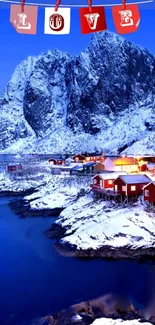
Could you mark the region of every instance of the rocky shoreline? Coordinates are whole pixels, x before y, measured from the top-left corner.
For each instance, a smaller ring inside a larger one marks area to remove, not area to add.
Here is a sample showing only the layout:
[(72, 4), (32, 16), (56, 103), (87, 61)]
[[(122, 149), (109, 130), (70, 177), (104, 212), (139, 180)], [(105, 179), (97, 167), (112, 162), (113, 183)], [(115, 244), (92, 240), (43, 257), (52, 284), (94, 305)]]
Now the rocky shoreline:
[[(129, 301), (127, 297), (121, 297), (111, 293), (106, 295), (90, 301), (83, 302), (73, 305), (66, 309), (44, 317), (36, 319), (28, 323), (24, 323), (21, 325), (71, 325), (75, 324), (82, 325), (93, 325), (95, 321), (101, 319), (105, 319), (105, 323), (106, 325), (106, 320), (111, 319), (111, 321), (116, 320), (111, 324), (117, 324), (117, 320), (126, 321), (138, 320), (140, 322), (146, 322), (146, 318), (147, 310), (139, 310)], [(148, 324), (155, 324), (155, 316), (150, 315)]]
[(60, 254), (64, 256), (69, 256), (81, 258), (102, 258), (107, 259), (105, 258), (116, 259), (137, 259), (135, 260), (144, 259), (148, 259), (151, 257), (152, 261), (153, 260), (155, 259), (155, 249), (154, 247), (146, 248), (139, 248), (133, 249), (129, 246), (114, 248), (111, 246), (105, 246), (100, 248), (96, 250), (92, 249), (82, 250), (78, 250), (76, 246), (77, 245), (72, 245), (67, 242), (60, 241), (64, 236), (68, 236), (65, 234), (67, 230), (60, 226), (62, 225), (56, 224), (55, 223), (51, 225), (50, 229), (45, 232), (45, 234), (48, 238), (57, 240), (56, 247)]
[(60, 215), (60, 214), (63, 210), (63, 208), (44, 209), (36, 210), (31, 209), (30, 204), (31, 201), (32, 203), (32, 200), (30, 201), (22, 199), (20, 200), (18, 200), (10, 202), (9, 204), (12, 210), (18, 215), (22, 217), (37, 216), (43, 216), (45, 217), (52, 216), (50, 217), (54, 216), (56, 217)]

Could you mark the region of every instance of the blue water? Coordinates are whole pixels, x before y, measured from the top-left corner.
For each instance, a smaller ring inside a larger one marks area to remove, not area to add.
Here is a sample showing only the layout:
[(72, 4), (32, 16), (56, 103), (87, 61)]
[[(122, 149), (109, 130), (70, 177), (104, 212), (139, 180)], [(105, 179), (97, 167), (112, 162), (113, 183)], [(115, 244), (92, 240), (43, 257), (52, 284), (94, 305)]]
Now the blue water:
[(149, 263), (139, 263), (127, 261), (118, 261), (113, 262), (101, 260), (97, 260), (85, 261), (61, 256), (55, 251), (54, 242), (46, 238), (43, 231), (48, 229), (55, 218), (36, 217), (21, 219), (12, 212), (8, 204), (12, 198), (0, 198), (0, 324), (16, 325), (37, 316), (41, 316), (67, 307), (82, 300), (91, 299), (112, 291), (115, 292), (128, 292), (141, 304), (145, 303), (148, 296), (147, 292), (148, 284), (148, 275), (147, 270)]

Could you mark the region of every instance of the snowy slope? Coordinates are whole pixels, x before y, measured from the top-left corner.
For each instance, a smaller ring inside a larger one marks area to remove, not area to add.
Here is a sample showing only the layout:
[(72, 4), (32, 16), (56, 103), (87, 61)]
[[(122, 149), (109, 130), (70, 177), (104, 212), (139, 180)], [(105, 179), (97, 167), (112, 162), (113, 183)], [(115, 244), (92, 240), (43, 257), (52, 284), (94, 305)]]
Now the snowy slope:
[(129, 207), (121, 209), (120, 207), (116, 208), (108, 208), (108, 202), (102, 201), (95, 203), (90, 195), (77, 200), (78, 202), (65, 209), (61, 214), (56, 223), (67, 229), (66, 236), (63, 240), (63, 242), (67, 242), (75, 246), (79, 249), (86, 250), (90, 248), (97, 249), (104, 246), (121, 247), (128, 245), (134, 248), (146, 246), (149, 247), (154, 247), (155, 233), (155, 220), (152, 215), (145, 212), (143, 207), (139, 205), (133, 207)]
[(0, 104), (0, 150), (6, 152), (44, 152), (74, 152), (83, 150), (92, 151), (96, 148), (101, 149), (108, 153), (116, 153), (120, 152), (142, 154), (154, 154), (155, 146), (153, 139), (155, 133), (155, 97), (155, 58), (147, 50), (140, 48), (121, 37), (107, 31), (94, 34), (90, 44), (85, 50), (75, 57), (57, 50), (48, 52), (37, 57), (29, 57), (18, 66), (5, 90), (4, 97)]

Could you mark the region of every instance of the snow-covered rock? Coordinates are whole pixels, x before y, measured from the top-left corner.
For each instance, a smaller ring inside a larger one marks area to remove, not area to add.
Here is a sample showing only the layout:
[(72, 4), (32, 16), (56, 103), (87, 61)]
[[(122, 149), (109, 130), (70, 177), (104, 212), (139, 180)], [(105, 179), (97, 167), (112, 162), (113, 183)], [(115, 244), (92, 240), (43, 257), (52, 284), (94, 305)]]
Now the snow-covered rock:
[(90, 176), (86, 177), (68, 177), (52, 175), (46, 184), (39, 190), (37, 192), (30, 195), (24, 197), (25, 200), (30, 202), (30, 210), (33, 211), (35, 210), (39, 212), (39, 211), (48, 209), (63, 208), (69, 207), (76, 200), (77, 196), (81, 188), (82, 190), (85, 186), (85, 189), (89, 190), (90, 179), (91, 177)]
[[(135, 319), (131, 320), (127, 320), (117, 319), (116, 320), (109, 318), (98, 318), (100, 319), (96, 319), (91, 325), (139, 325), (141, 324), (140, 320)], [(148, 322), (143, 322), (144, 325), (150, 325), (150, 323)]]
[(60, 241), (60, 245), (64, 247), (66, 245), (72, 249), (72, 247), (76, 248), (76, 254), (80, 256), (86, 255), (91, 256), (118, 257), (131, 257), (144, 255), (146, 250), (152, 252), (151, 255), (155, 253), (155, 213), (150, 213), (145, 211), (144, 207), (140, 201), (124, 208), (119, 205), (112, 204), (108, 201), (104, 201), (102, 200), (95, 202), (90, 193), (86, 196), (82, 197), (63, 211), (55, 222), (55, 224), (64, 229), (65, 229), (65, 233), (63, 237)]
[(50, 152), (57, 153), (63, 152), (92, 151), (97, 148), (103, 150), (107, 153), (118, 153), (123, 152), (133, 154), (153, 154), (155, 150), (154, 138), (155, 126), (155, 120), (154, 116), (155, 108), (155, 58), (146, 50), (135, 45), (116, 34), (107, 31), (94, 34), (89, 46), (77, 56), (71, 56), (57, 50), (48, 52), (37, 57), (29, 57), (17, 67), (5, 90), (3, 98), (0, 102), (0, 150), (6, 153), (21, 152), (39, 152), (44, 153)]

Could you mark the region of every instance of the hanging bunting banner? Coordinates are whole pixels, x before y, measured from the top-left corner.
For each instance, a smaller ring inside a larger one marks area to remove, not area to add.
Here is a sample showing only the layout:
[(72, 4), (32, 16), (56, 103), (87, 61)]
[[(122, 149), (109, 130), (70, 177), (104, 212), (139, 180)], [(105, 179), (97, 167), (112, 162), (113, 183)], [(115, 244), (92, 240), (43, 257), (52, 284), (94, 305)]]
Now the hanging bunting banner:
[(140, 15), (139, 11), (138, 6), (137, 4), (130, 5), (126, 5), (125, 1), (124, 3), (123, 1), (123, 6), (118, 6), (112, 7), (112, 13), (115, 27), (119, 35), (120, 34), (126, 34), (134, 32), (136, 32), (138, 29), (140, 21)]
[(104, 8), (103, 6), (97, 7), (92, 7), (92, 5), (91, 0), (88, 0), (88, 4), (89, 6), (85, 8), (81, 8), (79, 9), (80, 17), (81, 33), (83, 34), (87, 34), (89, 33), (102, 31), (107, 29), (106, 19), (105, 14)]
[(70, 8), (59, 8), (60, 2), (62, 0), (57, 0), (55, 8), (45, 8), (45, 12), (44, 29), (44, 33), (47, 34), (56, 34), (54, 35), (63, 34), (69, 34), (70, 32), (70, 28), (71, 12)]
[(21, 5), (16, 5), (12, 4), (11, 6), (10, 15), (10, 21), (13, 26), (18, 33), (25, 34), (36, 34), (37, 30), (37, 25), (38, 7), (36, 6), (29, 6), (24, 4), (24, 0), (23, 2), (22, 0)]

